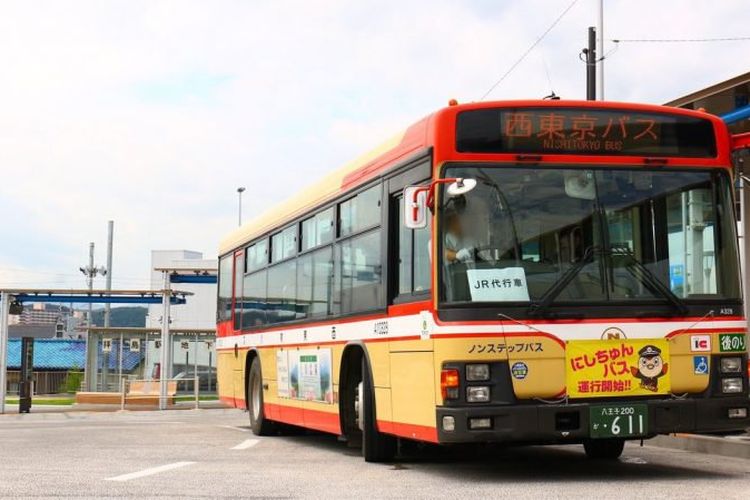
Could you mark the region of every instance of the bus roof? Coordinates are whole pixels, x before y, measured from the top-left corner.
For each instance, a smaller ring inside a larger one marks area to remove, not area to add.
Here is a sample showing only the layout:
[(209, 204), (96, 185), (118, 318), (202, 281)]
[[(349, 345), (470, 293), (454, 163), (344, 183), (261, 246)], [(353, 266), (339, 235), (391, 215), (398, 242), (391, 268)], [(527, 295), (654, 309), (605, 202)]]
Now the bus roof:
[(612, 102), (566, 100), (517, 100), (511, 101), (477, 102), (444, 107), (419, 121), (375, 148), (327, 175), (318, 181), (279, 204), (268, 209), (233, 231), (220, 242), (219, 255), (223, 255), (276, 228), (280, 228), (286, 223), (345, 192), (370, 180), (396, 166), (401, 161), (433, 145), (435, 122), (444, 117), (454, 118), (458, 112), (466, 110), (496, 107), (539, 107), (562, 108), (567, 107), (608, 109), (625, 109), (637, 111), (666, 113), (699, 117), (711, 120), (717, 126), (726, 128), (720, 118), (705, 112), (656, 105)]

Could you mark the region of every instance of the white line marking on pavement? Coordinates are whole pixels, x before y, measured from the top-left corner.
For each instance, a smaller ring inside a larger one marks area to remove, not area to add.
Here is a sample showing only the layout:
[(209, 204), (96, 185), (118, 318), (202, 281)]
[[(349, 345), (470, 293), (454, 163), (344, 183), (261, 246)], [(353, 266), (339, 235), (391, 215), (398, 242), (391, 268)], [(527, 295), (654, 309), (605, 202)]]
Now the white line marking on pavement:
[(183, 461), (185, 462), (177, 462), (160, 466), (154, 467), (131, 473), (108, 478), (104, 480), (123, 482), (138, 478), (156, 474), (178, 468), (194, 464), (197, 462)]
[(237, 445), (231, 448), (231, 449), (236, 450), (243, 450), (254, 446), (258, 444), (260, 440), (254, 439), (248, 439)]
[(235, 426), (227, 425), (219, 425), (218, 427), (235, 430), (243, 432), (248, 432), (248, 429), (243, 428)]

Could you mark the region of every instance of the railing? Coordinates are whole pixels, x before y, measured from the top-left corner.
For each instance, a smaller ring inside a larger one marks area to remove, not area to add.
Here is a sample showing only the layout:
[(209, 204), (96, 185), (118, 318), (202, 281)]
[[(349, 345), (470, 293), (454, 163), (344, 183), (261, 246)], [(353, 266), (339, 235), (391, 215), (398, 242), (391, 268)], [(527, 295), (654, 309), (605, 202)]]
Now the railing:
[[(163, 398), (161, 394), (161, 379), (150, 379), (144, 380), (130, 379), (122, 378), (120, 384), (121, 410), (125, 410), (128, 403), (162, 407)], [(199, 408), (200, 377), (196, 376), (192, 378), (178, 378), (164, 379), (167, 385), (167, 393), (165, 396), (164, 407), (175, 407), (187, 398), (187, 402), (193, 401), (195, 410)], [(191, 382), (193, 385), (191, 398), (184, 393), (190, 390), (186, 388), (182, 391), (178, 390), (180, 382), (186, 385)]]
[[(83, 378), (83, 372), (62, 371), (58, 372), (50, 372), (34, 371), (33, 378), (34, 395), (41, 394), (59, 394), (76, 392), (80, 383), (76, 384), (72, 381), (70, 387), (66, 386), (71, 377)], [(18, 395), (19, 389), (20, 375), (20, 371), (7, 371), (7, 394), (14, 395)]]

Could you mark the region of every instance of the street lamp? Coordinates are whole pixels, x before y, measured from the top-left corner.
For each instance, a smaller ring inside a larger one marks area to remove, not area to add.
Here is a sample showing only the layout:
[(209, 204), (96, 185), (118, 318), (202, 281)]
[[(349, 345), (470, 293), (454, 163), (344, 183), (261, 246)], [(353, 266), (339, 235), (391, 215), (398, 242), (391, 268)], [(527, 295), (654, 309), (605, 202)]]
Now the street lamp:
[(237, 188), (238, 198), (238, 225), (241, 226), (242, 224), (242, 194), (245, 190), (245, 187), (239, 187)]

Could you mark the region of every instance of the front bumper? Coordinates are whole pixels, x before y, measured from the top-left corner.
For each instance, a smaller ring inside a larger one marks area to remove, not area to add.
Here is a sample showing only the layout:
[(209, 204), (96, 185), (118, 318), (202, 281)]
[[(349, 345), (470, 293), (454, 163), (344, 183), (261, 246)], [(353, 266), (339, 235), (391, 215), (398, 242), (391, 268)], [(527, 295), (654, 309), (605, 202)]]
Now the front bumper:
[[(530, 404), (479, 406), (473, 407), (437, 407), (438, 442), (443, 443), (467, 443), (490, 442), (523, 443), (562, 443), (579, 442), (589, 437), (589, 410), (591, 405), (599, 405), (617, 401), (589, 401), (569, 404)], [(744, 396), (703, 399), (692, 399), (640, 400), (636, 402), (648, 405), (649, 436), (679, 432), (686, 433), (702, 433), (740, 431), (750, 427), (750, 398)], [(492, 429), (469, 430), (469, 418), (489, 417), (492, 422)], [(748, 417), (740, 419), (730, 419), (727, 412), (731, 408), (748, 408)], [(456, 428), (452, 431), (442, 430), (443, 416), (454, 416)]]

